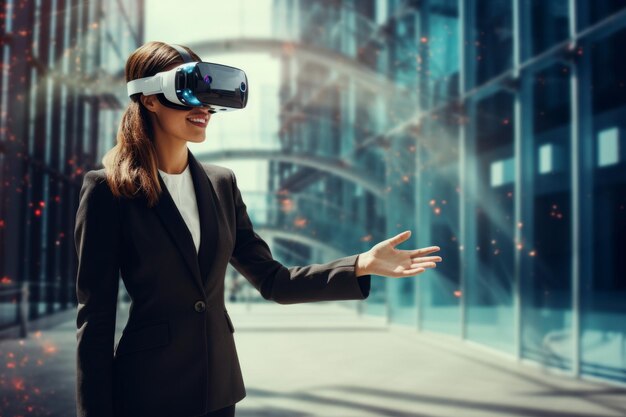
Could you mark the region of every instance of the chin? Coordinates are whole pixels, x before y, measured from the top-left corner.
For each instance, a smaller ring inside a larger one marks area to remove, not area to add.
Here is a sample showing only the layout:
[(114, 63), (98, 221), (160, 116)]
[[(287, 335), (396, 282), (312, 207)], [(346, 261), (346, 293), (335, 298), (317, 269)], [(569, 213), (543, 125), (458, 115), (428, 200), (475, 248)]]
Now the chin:
[(195, 143), (199, 143), (203, 142), (206, 138), (206, 135), (202, 135), (202, 136), (195, 137), (191, 139), (188, 140), (191, 142)]

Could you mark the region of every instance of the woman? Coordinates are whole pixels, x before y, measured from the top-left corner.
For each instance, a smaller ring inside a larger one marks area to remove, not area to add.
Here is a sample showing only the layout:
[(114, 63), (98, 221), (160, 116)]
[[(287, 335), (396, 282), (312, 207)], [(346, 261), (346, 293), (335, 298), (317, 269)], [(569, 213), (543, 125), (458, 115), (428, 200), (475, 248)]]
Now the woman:
[[(212, 115), (205, 106), (183, 110), (164, 105), (161, 96), (133, 94), (119, 126), (116, 145), (104, 156), (104, 169), (88, 171), (84, 177), (76, 219), (75, 240), (79, 260), (77, 279), (77, 416), (187, 417), (196, 416), (233, 416), (236, 403), (246, 395), (233, 337), (234, 328), (224, 304), (224, 276), (229, 261), (267, 299), (283, 304), (331, 300), (365, 299), (369, 295), (371, 274), (392, 277), (406, 277), (420, 274), (442, 260), (437, 256), (426, 256), (440, 249), (433, 247), (416, 250), (398, 250), (393, 247), (410, 237), (409, 230), (379, 243), (366, 252), (337, 259), (327, 263), (287, 268), (272, 258), (269, 247), (254, 231), (232, 169), (198, 162), (186, 146), (188, 141), (198, 143), (205, 140), (205, 128)], [(150, 76), (182, 64), (181, 54), (170, 45), (160, 42), (149, 42), (137, 49), (127, 60), (125, 71), (127, 81)], [(116, 308), (120, 271), (126, 289), (132, 300), (128, 320), (118, 344), (114, 346)], [(185, 47), (194, 60), (202, 60)]]

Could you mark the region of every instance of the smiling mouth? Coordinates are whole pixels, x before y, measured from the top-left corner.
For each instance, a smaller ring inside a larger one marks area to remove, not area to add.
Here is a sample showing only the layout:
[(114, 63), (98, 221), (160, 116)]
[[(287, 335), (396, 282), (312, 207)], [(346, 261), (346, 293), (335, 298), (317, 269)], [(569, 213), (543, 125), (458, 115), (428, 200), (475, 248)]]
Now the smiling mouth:
[(187, 118), (186, 120), (192, 124), (199, 127), (206, 127), (208, 124), (208, 118), (200, 117), (193, 117), (191, 118)]

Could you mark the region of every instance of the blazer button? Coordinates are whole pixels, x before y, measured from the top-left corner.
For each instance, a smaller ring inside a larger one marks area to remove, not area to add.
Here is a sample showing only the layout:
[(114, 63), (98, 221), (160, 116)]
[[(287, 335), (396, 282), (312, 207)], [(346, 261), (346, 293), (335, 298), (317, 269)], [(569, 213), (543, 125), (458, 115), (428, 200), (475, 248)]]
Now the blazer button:
[(206, 304), (202, 301), (197, 301), (194, 306), (196, 311), (199, 312), (204, 312), (206, 308)]

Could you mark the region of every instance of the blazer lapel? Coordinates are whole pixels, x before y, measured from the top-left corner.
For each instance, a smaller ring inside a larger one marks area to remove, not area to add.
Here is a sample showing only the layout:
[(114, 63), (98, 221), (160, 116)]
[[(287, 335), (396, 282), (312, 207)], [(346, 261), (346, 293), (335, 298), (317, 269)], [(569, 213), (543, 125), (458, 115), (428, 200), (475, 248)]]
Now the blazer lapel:
[(195, 158), (189, 150), (188, 152), (188, 158), (194, 185), (198, 207), (201, 236), (199, 250), (197, 254), (197, 262), (199, 265), (202, 281), (206, 285), (211, 267), (215, 259), (218, 243), (220, 238), (219, 231), (219, 223), (216, 205), (217, 198), (213, 187), (208, 176), (201, 165)]
[(218, 224), (214, 191), (209, 179), (201, 166), (188, 149), (188, 161), (195, 191), (198, 208), (201, 238), (198, 254), (196, 250), (192, 236), (162, 178), (158, 175), (163, 192), (158, 202), (154, 207), (164, 226), (168, 231), (188, 266), (195, 282), (204, 293), (205, 286), (208, 280), (208, 275), (215, 256), (218, 239)]

